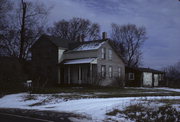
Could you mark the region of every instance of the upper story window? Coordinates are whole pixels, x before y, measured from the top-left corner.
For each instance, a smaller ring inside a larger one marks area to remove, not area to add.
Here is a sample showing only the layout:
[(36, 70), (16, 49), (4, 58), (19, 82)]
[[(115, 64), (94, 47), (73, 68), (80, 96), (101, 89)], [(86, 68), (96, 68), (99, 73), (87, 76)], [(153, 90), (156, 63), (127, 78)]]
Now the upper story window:
[(106, 49), (105, 48), (101, 48), (101, 58), (104, 59), (106, 58)]
[(112, 50), (110, 48), (108, 51), (108, 56), (109, 60), (112, 60)]
[(129, 73), (129, 80), (134, 80), (134, 73)]
[(122, 68), (118, 67), (118, 76), (121, 77), (121, 69)]
[(105, 65), (102, 65), (101, 68), (101, 75), (104, 79), (105, 78), (106, 72), (106, 70)]
[(113, 74), (112, 70), (112, 66), (109, 66), (109, 76), (111, 79)]

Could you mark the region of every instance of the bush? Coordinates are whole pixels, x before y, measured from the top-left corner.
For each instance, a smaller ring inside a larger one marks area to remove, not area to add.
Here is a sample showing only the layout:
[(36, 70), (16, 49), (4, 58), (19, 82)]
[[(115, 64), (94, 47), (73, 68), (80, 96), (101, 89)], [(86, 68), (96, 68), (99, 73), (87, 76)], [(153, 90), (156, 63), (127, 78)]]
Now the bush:
[(179, 122), (180, 120), (180, 112), (176, 110), (176, 109), (171, 106), (167, 105), (159, 107), (157, 110), (153, 109), (147, 108), (139, 104), (137, 105), (133, 105), (126, 108), (126, 110), (122, 111), (115, 109), (115, 110), (108, 113), (105, 115), (114, 116), (119, 114), (127, 119), (130, 119), (134, 121), (141, 122), (153, 122), (151, 121), (156, 122)]
[(167, 84), (165, 84), (169, 87), (171, 87), (180, 88), (180, 62), (179, 62), (175, 64), (170, 66), (165, 67), (164, 70), (166, 74), (166, 78)]
[(25, 82), (27, 78), (27, 75), (24, 73), (22, 64), (20, 63), (18, 59), (11, 57), (0, 57), (0, 92), (1, 94), (5, 94), (9, 93), (18, 92), (22, 90), (23, 88), (23, 82)]
[(90, 83), (94, 86), (101, 86), (102, 84), (103, 78), (102, 78), (100, 73), (99, 73), (96, 75), (95, 76), (92, 80), (92, 83)]
[(117, 86), (123, 88), (124, 88), (125, 84), (123, 79), (121, 78), (123, 77), (115, 77), (111, 84), (111, 86)]

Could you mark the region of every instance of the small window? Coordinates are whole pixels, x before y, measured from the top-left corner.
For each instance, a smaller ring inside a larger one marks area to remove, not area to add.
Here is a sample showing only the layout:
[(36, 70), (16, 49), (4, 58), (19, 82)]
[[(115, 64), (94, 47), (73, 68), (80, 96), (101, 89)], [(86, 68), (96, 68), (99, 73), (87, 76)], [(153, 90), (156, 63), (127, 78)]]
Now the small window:
[(112, 66), (109, 66), (109, 76), (111, 79), (113, 74), (112, 70)]
[(108, 51), (108, 56), (109, 60), (112, 60), (112, 50), (110, 48)]
[(134, 80), (134, 73), (129, 73), (129, 80)]
[(118, 67), (118, 76), (121, 77), (121, 69), (122, 68)]
[(107, 49), (103, 48), (101, 50), (101, 58), (104, 59), (106, 58), (106, 50)]
[(105, 65), (102, 65), (101, 68), (101, 75), (104, 79), (106, 74), (105, 72), (107, 70), (105, 69)]

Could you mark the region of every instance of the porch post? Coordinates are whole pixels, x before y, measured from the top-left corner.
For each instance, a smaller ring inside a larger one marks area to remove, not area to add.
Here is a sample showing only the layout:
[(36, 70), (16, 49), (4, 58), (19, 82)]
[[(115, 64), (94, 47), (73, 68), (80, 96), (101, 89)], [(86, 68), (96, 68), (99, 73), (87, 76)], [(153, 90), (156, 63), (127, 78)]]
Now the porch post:
[(144, 85), (144, 75), (142, 71), (141, 76), (141, 87), (145, 86)]
[(154, 87), (154, 73), (152, 73), (152, 87)]
[(91, 85), (93, 81), (91, 80), (93, 80), (92, 77), (92, 64), (90, 62), (90, 83)]
[(71, 76), (70, 71), (70, 64), (68, 67), (68, 84), (70, 84), (70, 78), (71, 80), (70, 74)]
[(61, 74), (60, 67), (58, 67), (58, 84), (62, 83), (61, 82), (60, 79), (61, 81), (60, 77), (61, 78), (60, 74), (61, 76), (60, 72)]
[(79, 72), (79, 78), (78, 81), (79, 79), (79, 84), (81, 84), (81, 67), (80, 64), (78, 68)]

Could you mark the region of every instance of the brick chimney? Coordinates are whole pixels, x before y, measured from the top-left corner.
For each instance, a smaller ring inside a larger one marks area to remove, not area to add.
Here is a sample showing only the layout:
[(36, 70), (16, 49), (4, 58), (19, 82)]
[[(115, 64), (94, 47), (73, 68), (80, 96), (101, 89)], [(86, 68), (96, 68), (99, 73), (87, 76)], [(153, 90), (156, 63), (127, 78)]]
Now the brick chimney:
[(108, 33), (104, 32), (102, 34), (102, 39), (107, 39), (107, 34)]

